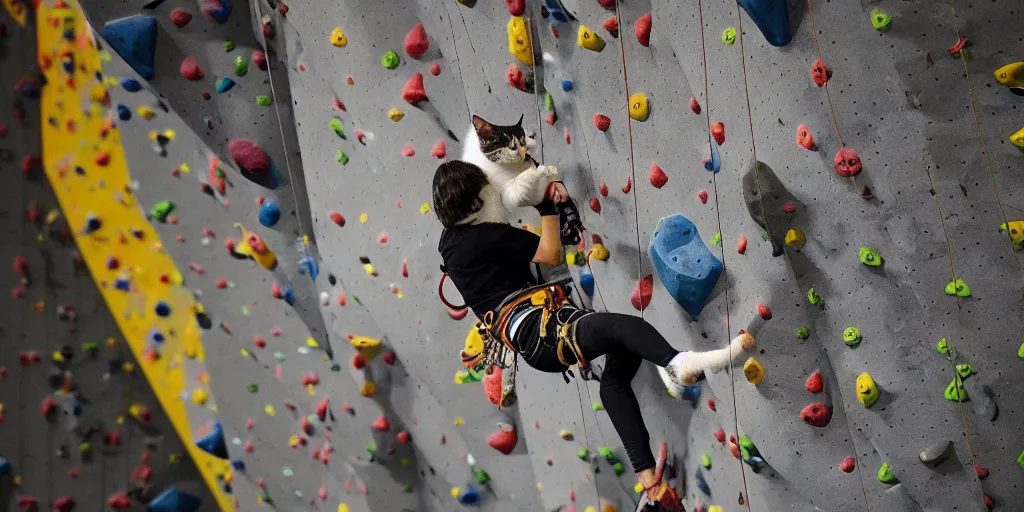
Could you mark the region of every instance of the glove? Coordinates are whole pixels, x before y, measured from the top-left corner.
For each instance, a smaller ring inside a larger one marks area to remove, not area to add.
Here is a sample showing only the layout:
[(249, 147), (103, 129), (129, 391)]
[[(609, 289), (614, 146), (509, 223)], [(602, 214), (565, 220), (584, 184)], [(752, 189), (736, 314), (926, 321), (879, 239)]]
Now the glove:
[(581, 221), (580, 216), (575, 204), (570, 197), (563, 202), (558, 204), (557, 207), (560, 218), (560, 237), (563, 245), (576, 245), (580, 243), (582, 233), (584, 229)]
[(558, 209), (551, 199), (546, 198), (540, 203), (534, 206), (534, 207), (542, 217), (547, 216), (551, 216), (558, 215), (559, 212)]

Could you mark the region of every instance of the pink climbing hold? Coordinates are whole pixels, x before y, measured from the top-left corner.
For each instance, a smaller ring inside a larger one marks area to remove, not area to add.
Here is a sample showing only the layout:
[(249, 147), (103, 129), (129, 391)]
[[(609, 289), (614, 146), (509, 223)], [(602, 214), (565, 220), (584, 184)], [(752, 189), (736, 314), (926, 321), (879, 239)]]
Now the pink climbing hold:
[(613, 37), (617, 39), (619, 31), (619, 27), (618, 20), (616, 16), (611, 16), (602, 23), (602, 27)]
[(335, 211), (330, 211), (329, 216), (330, 220), (340, 227), (343, 227), (345, 224), (345, 219), (339, 212)]
[(357, 127), (354, 131), (354, 135), (357, 141), (361, 144), (365, 145), (367, 141), (365, 141), (367, 134), (362, 130)]
[(747, 247), (747, 240), (744, 235), (740, 235), (737, 241), (737, 252), (740, 254), (745, 254)]
[(388, 236), (387, 232), (382, 232), (378, 234), (377, 241), (380, 244), (386, 244), (388, 241)]
[(438, 76), (441, 72), (441, 68), (440, 64), (436, 63), (432, 63), (429, 68), (430, 72), (433, 76)]
[(394, 365), (396, 362), (396, 353), (392, 351), (388, 351), (383, 354), (382, 358), (385, 363), (389, 365)]
[(408, 278), (409, 276), (408, 265), (407, 260), (403, 260), (401, 268), (401, 274), (404, 278)]
[(439, 159), (443, 159), (446, 155), (446, 145), (444, 140), (439, 140), (432, 148), (431, 153), (433, 157)]
[(396, 440), (401, 444), (408, 444), (410, 440), (410, 434), (406, 431), (401, 431), (396, 434)]
[(810, 392), (815, 394), (821, 392), (823, 388), (823, 379), (820, 370), (817, 370), (809, 376), (806, 380), (805, 384), (805, 388)]
[(667, 183), (668, 177), (658, 164), (652, 163), (649, 170), (649, 183), (656, 188), (660, 189)]
[(635, 23), (634, 30), (638, 41), (645, 47), (649, 47), (650, 41), (650, 36), (652, 25), (652, 15), (648, 13), (639, 17)]
[(344, 104), (336, 97), (332, 97), (332, 104), (333, 108), (338, 109), (336, 110), (346, 111), (346, 108)]
[(415, 156), (416, 153), (414, 147), (410, 144), (405, 144), (402, 149), (400, 153), (401, 157), (410, 157)]
[(514, 449), (517, 443), (517, 434), (514, 428), (508, 427), (503, 428), (499, 425), (499, 429), (490, 435), (488, 439), (488, 445), (498, 451), (505, 455), (510, 454)]
[(708, 192), (706, 189), (702, 189), (697, 192), (697, 196), (701, 202), (702, 204), (706, 204), (708, 200)]
[(607, 185), (603, 180), (600, 186), (599, 191), (602, 197), (607, 197), (609, 192), (608, 189)]
[(417, 103), (428, 99), (424, 86), (424, 78), (422, 73), (415, 73), (406, 83), (402, 90), (402, 98), (409, 103), (413, 105)]
[(801, 420), (812, 426), (822, 428), (828, 425), (832, 416), (832, 412), (829, 407), (819, 402), (815, 402), (806, 406), (801, 410), (800, 415)]
[(525, 92), (527, 89), (526, 81), (523, 73), (513, 61), (508, 67), (506, 73), (506, 77), (508, 84), (515, 88)]
[(424, 54), (429, 49), (429, 42), (427, 34), (422, 23), (418, 23), (406, 34), (404, 41), (404, 50), (411, 58), (418, 58)]
[(983, 479), (989, 476), (989, 471), (987, 468), (979, 466), (974, 466), (974, 470), (976, 474), (979, 479)]
[(602, 114), (595, 114), (593, 118), (594, 125), (599, 131), (604, 132), (608, 130), (610, 126), (611, 121), (609, 117)]
[(596, 213), (601, 214), (601, 205), (599, 199), (596, 197), (591, 197), (589, 204), (590, 208)]
[(648, 306), (651, 300), (653, 292), (653, 276), (649, 274), (640, 280), (630, 295), (630, 299), (633, 306), (637, 310), (642, 311)]
[(267, 70), (267, 60), (266, 56), (263, 51), (259, 50), (254, 50), (251, 55), (250, 61), (257, 66), (260, 70)]
[(701, 114), (701, 106), (695, 97), (692, 95), (689, 101), (689, 106), (692, 111), (696, 114)]
[(390, 424), (388, 419), (386, 415), (381, 414), (377, 419), (373, 421), (371, 425), (374, 430), (381, 432), (388, 431), (390, 428)]
[(824, 86), (830, 79), (832, 75), (832, 71), (825, 65), (820, 57), (818, 57), (811, 66), (810, 71), (811, 77), (814, 83), (819, 87)]
[(622, 192), (627, 194), (630, 192), (632, 185), (631, 178), (627, 176), (627, 179), (625, 183), (621, 188)]
[(548, 125), (554, 126), (556, 122), (557, 118), (556, 112), (550, 111), (552, 112), (548, 112), (546, 116), (545, 121)]
[(497, 366), (491, 366), (487, 373), (482, 377), (482, 382), (485, 394), (490, 402), (494, 404), (499, 404), (501, 400), (503, 379), (503, 372), (501, 368)]
[(521, 16), (525, 11), (525, 0), (505, 0), (505, 5), (509, 12), (513, 16)]
[(834, 158), (834, 165), (838, 174), (843, 177), (851, 177), (860, 173), (862, 168), (862, 162), (855, 150), (847, 147), (841, 147), (837, 152)]
[(193, 81), (202, 80), (205, 76), (205, 74), (200, 67), (198, 61), (195, 56), (187, 56), (182, 61), (179, 67), (179, 71), (182, 77), (188, 80)]
[(802, 124), (798, 126), (796, 133), (796, 143), (803, 148), (812, 151), (816, 151), (817, 147), (813, 135), (810, 130), (806, 125)]
[(772, 318), (772, 313), (771, 309), (767, 306), (761, 303), (757, 303), (756, 308), (757, 313), (762, 319), (769, 320)]
[(852, 457), (847, 457), (840, 463), (840, 468), (843, 472), (848, 473), (853, 472), (856, 467), (856, 460)]
[(182, 28), (186, 26), (192, 19), (192, 14), (180, 8), (175, 8), (170, 13), (170, 19), (174, 25), (178, 28)]
[(714, 436), (717, 441), (724, 444), (726, 439), (725, 436), (725, 432), (724, 430), (720, 428), (713, 433)]
[(318, 490), (318, 496), (321, 500), (322, 501), (326, 501), (328, 497), (328, 492), (326, 487), (323, 483)]
[(564, 127), (564, 135), (566, 142), (566, 144), (571, 144), (571, 136), (568, 127)]
[(720, 147), (725, 141), (725, 131), (724, 124), (720, 122), (714, 122), (710, 127), (710, 132), (713, 138)]
[(717, 411), (717, 408), (716, 403), (714, 400), (709, 398), (707, 401), (708, 408), (712, 411)]
[(270, 158), (260, 146), (250, 140), (242, 139), (234, 139), (229, 144), (229, 154), (232, 159), (242, 170), (251, 174), (259, 175), (263, 175), (269, 172), (271, 168), (271, 162)]

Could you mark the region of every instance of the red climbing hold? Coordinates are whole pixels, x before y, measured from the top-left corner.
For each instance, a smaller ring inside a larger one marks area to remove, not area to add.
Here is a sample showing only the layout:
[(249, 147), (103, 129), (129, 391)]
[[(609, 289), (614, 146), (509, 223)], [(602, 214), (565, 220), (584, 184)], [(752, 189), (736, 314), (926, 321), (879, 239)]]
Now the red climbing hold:
[(344, 104), (336, 97), (332, 97), (332, 104), (333, 108), (343, 111), (346, 111), (346, 108)]
[(415, 156), (416, 153), (414, 147), (410, 144), (405, 144), (402, 149), (400, 153), (401, 157), (410, 157)]
[(793, 203), (789, 202), (786, 202), (783, 206), (783, 211), (788, 214), (792, 214), (796, 211), (796, 207)]
[(491, 366), (490, 370), (482, 377), (482, 382), (485, 394), (490, 402), (494, 404), (499, 404), (501, 400), (502, 392), (503, 372), (501, 368), (497, 366)]
[(271, 167), (271, 162), (270, 158), (260, 146), (250, 140), (240, 139), (234, 139), (229, 144), (229, 154), (233, 161), (245, 172), (256, 175), (264, 175), (270, 171)]
[(603, 28), (613, 37), (617, 39), (619, 31), (619, 26), (617, 17), (613, 16), (605, 20), (602, 24)]
[(260, 70), (267, 70), (267, 59), (265, 54), (260, 50), (254, 50), (251, 55), (250, 61), (257, 66)]
[[(568, 127), (564, 127), (564, 136), (567, 144), (571, 144), (571, 136)], [(553, 115), (553, 113), (550, 114)]]
[(758, 303), (756, 306), (756, 310), (759, 316), (766, 320), (770, 320), (772, 317), (772, 312), (770, 308), (762, 303)]
[(628, 194), (630, 191), (632, 186), (631, 179), (632, 178), (628, 177), (625, 183), (621, 188), (622, 192)]
[(374, 430), (382, 432), (390, 430), (390, 424), (388, 419), (385, 414), (381, 414), (377, 419), (373, 421), (371, 425)]
[(602, 114), (595, 114), (593, 118), (594, 125), (599, 131), (603, 132), (607, 131), (610, 126), (610, 118)]
[(823, 379), (820, 370), (817, 370), (809, 376), (806, 380), (805, 384), (805, 388), (810, 392), (815, 394), (821, 392), (823, 388)]
[(506, 75), (507, 81), (511, 86), (522, 91), (527, 91), (526, 81), (523, 73), (515, 63), (511, 63), (507, 69)]
[(649, 180), (652, 186), (659, 189), (667, 183), (668, 178), (664, 171), (656, 164), (652, 162), (649, 172)]
[(28, 273), (29, 269), (29, 264), (27, 259), (23, 256), (16, 256), (13, 261), (12, 268), (15, 273), (24, 275)]
[(740, 235), (737, 241), (737, 252), (740, 254), (745, 254), (747, 247), (747, 240), (744, 235)]
[(111, 157), (108, 152), (102, 152), (96, 156), (95, 163), (99, 166), (103, 167), (109, 164)]
[(429, 42), (427, 34), (422, 23), (418, 23), (406, 34), (404, 41), (404, 50), (411, 58), (418, 58), (424, 54), (429, 48)]
[(396, 354), (392, 351), (388, 351), (383, 354), (382, 358), (385, 363), (389, 365), (394, 365), (396, 361)]
[(701, 106), (695, 97), (692, 95), (689, 101), (689, 106), (692, 111), (696, 114), (701, 114)]
[(600, 186), (599, 191), (602, 197), (607, 197), (609, 192), (608, 189), (607, 185), (603, 180)]
[(200, 67), (198, 61), (195, 56), (186, 56), (181, 63), (179, 69), (181, 76), (188, 80), (193, 81), (202, 80), (205, 76), (205, 74)]
[(424, 88), (424, 76), (420, 73), (415, 73), (405, 84), (402, 91), (402, 96), (404, 100), (413, 105), (419, 102), (427, 100), (427, 95)]
[(592, 197), (589, 202), (590, 208), (596, 213), (601, 214), (601, 205), (599, 199), (596, 197)]
[(615, 9), (615, 4), (616, 0), (597, 0), (600, 5), (606, 9), (610, 10)]
[(706, 189), (702, 189), (697, 192), (697, 196), (701, 202), (702, 204), (706, 204), (708, 200), (708, 192)]
[(801, 420), (810, 425), (816, 427), (824, 427), (828, 425), (832, 416), (832, 412), (829, 407), (819, 402), (815, 402), (804, 407), (800, 413)]
[(352, 368), (356, 370), (360, 370), (365, 367), (367, 363), (366, 358), (362, 353), (357, 352), (353, 356), (351, 362)]
[(852, 457), (847, 457), (840, 463), (840, 468), (843, 472), (848, 473), (853, 472), (856, 467), (856, 460)]
[(717, 411), (717, 409), (716, 402), (712, 399), (708, 399), (707, 402), (708, 408), (712, 411)]
[(630, 299), (632, 304), (635, 309), (642, 311), (649, 305), (653, 292), (653, 276), (650, 274), (640, 280), (630, 295)]
[(548, 112), (546, 116), (545, 121), (548, 125), (552, 126), (556, 123), (557, 117), (557, 116), (556, 112), (552, 111)]
[(432, 147), (431, 153), (433, 157), (439, 159), (443, 159), (446, 155), (446, 145), (444, 140), (440, 140)]
[(434, 64), (431, 64), (429, 69), (432, 75), (434, 76), (438, 76), (441, 72), (441, 68), (440, 64), (436, 63), (432, 63)]
[(330, 220), (340, 227), (343, 227), (345, 224), (345, 219), (339, 212), (335, 211), (331, 211), (329, 214)]
[(869, 187), (865, 186), (864, 186), (860, 194), (860, 197), (867, 200), (872, 198), (874, 196), (873, 195)]
[(521, 16), (525, 11), (525, 0), (505, 0), (506, 7), (512, 16)]
[(796, 133), (796, 143), (803, 148), (812, 151), (816, 151), (817, 147), (812, 133), (806, 125), (802, 124), (798, 126)]
[(396, 440), (401, 444), (407, 444), (410, 440), (410, 434), (406, 431), (401, 431), (396, 434)]
[(974, 470), (976, 474), (979, 479), (983, 479), (985, 478), (989, 475), (989, 471), (987, 468), (978, 466), (974, 466)]
[(650, 41), (650, 36), (652, 25), (652, 15), (648, 13), (638, 18), (634, 25), (634, 31), (637, 38), (641, 45), (645, 47), (649, 47)]
[(832, 71), (824, 64), (820, 57), (818, 57), (811, 66), (810, 70), (811, 78), (818, 87), (824, 86), (828, 82), (832, 75)]
[(983, 502), (985, 505), (987, 510), (992, 510), (994, 507), (994, 501), (991, 497), (986, 494), (983, 494)]
[(177, 8), (172, 10), (170, 14), (170, 18), (172, 22), (176, 27), (181, 28), (185, 27), (192, 19), (192, 14), (180, 8)]
[(498, 430), (490, 435), (488, 439), (488, 445), (498, 451), (505, 455), (510, 454), (514, 449), (517, 443), (517, 435), (515, 429), (506, 424), (499, 426)]
[(714, 436), (716, 440), (720, 443), (725, 443), (726, 438), (725, 437), (725, 432), (724, 430), (720, 428), (714, 432)]
[(854, 176), (860, 173), (862, 168), (862, 162), (855, 150), (847, 147), (841, 147), (837, 152), (834, 158), (834, 165), (838, 174), (843, 177), (849, 177)]
[(69, 496), (62, 496), (53, 501), (53, 508), (54, 512), (71, 512), (75, 508), (76, 504), (75, 500)]
[(724, 124), (720, 122), (714, 122), (710, 127), (710, 131), (711, 135), (718, 145), (722, 145), (725, 141), (725, 137)]

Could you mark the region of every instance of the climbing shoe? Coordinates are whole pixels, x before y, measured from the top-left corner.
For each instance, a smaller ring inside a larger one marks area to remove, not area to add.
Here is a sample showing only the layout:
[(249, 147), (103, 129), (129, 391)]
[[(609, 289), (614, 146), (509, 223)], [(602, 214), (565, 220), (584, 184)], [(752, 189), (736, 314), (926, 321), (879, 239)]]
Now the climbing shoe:
[(559, 211), (560, 231), (560, 237), (563, 245), (574, 246), (580, 243), (584, 229), (579, 212), (575, 204), (571, 198), (566, 198), (566, 200), (556, 205)]
[(682, 377), (678, 375), (674, 366), (670, 365), (666, 367), (658, 367), (658, 372), (662, 379), (670, 395), (675, 398), (682, 399), (684, 389), (687, 384)]

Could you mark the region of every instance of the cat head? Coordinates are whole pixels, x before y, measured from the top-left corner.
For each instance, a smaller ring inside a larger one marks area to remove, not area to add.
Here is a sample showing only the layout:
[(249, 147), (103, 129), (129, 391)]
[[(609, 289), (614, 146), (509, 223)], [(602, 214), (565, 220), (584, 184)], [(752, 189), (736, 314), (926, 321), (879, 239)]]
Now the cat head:
[(492, 162), (500, 164), (507, 164), (520, 163), (526, 160), (528, 151), (533, 145), (534, 133), (527, 134), (522, 127), (523, 115), (515, 125), (505, 126), (492, 124), (476, 115), (473, 115), (472, 120), (474, 128), (478, 137), (481, 152)]

